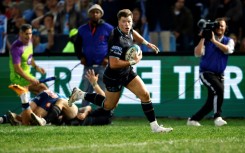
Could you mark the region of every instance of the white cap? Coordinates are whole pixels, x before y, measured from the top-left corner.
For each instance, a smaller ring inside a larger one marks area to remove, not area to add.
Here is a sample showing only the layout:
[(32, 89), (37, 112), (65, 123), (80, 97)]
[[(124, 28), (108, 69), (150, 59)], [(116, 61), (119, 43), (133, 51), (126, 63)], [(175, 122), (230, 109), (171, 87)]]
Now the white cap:
[(104, 13), (104, 12), (100, 5), (96, 4), (95, 4), (93, 5), (88, 9), (88, 13), (92, 10), (97, 9), (101, 11), (103, 17)]

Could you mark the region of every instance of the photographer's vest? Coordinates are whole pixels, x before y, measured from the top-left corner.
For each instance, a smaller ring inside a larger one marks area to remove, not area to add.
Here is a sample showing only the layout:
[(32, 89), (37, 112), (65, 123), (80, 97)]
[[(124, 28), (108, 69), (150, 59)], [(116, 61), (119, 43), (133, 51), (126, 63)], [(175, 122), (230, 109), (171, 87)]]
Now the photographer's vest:
[[(219, 74), (223, 74), (225, 69), (227, 65), (228, 57), (228, 55), (223, 53), (223, 51), (222, 51), (210, 41), (205, 41), (204, 46), (205, 44), (205, 54), (201, 57), (200, 66), (200, 72), (208, 71)], [(221, 41), (221, 43), (227, 45), (230, 39), (229, 37), (224, 36)]]

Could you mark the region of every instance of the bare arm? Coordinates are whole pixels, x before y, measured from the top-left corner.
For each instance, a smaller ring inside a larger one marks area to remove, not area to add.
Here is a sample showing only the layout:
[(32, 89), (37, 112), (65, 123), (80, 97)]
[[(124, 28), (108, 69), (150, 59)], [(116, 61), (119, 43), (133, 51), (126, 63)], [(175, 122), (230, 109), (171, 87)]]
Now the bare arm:
[(203, 55), (204, 55), (204, 43), (205, 39), (203, 38), (202, 37), (198, 44), (195, 48), (194, 50), (195, 56), (199, 57)]
[(153, 51), (157, 54), (159, 51), (158, 47), (153, 44), (146, 41), (137, 31), (133, 30), (133, 36), (136, 42), (146, 45), (147, 47), (153, 49)]
[(15, 72), (21, 76), (23, 78), (28, 81), (32, 84), (37, 84), (40, 82), (36, 79), (34, 79), (30, 77), (25, 73), (21, 67), (21, 64), (14, 64), (14, 68)]
[(44, 15), (43, 15), (41, 16), (40, 16), (32, 20), (31, 23), (32, 26), (36, 27), (37, 26), (34, 26), (38, 24), (39, 26), (40, 21), (43, 19)]
[(133, 30), (133, 37), (136, 42), (141, 43), (145, 40), (137, 31)]
[(38, 66), (35, 62), (34, 58), (33, 57), (31, 63), (32, 67), (33, 67), (39, 72), (42, 74), (45, 74), (46, 73), (44, 69)]
[(222, 51), (224, 51), (222, 52), (226, 54), (229, 53), (233, 53), (235, 44), (234, 45), (234, 41), (231, 39), (228, 43), (227, 45), (223, 44), (215, 39), (214, 34), (212, 31), (212, 37), (211, 42), (212, 42)]
[(93, 87), (96, 93), (101, 94), (99, 95), (105, 96), (105, 93), (104, 92), (100, 87), (97, 82), (98, 82), (98, 79), (99, 75), (97, 74), (96, 76), (94, 70), (90, 70), (90, 68), (86, 73), (85, 77), (89, 80), (90, 83)]
[(84, 120), (90, 113), (92, 110), (91, 106), (85, 106), (87, 107), (82, 107), (79, 111), (78, 115), (77, 113), (77, 118), (80, 120)]

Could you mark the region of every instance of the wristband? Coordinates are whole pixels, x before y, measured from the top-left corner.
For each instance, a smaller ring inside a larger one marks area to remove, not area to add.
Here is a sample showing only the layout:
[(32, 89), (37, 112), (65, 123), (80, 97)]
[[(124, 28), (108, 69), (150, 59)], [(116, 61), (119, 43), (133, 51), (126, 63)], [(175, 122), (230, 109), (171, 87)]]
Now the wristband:
[(143, 40), (142, 44), (146, 45), (146, 46), (150, 43), (148, 41), (144, 40)]
[(136, 63), (136, 61), (135, 60), (131, 60), (130, 62), (129, 60), (130, 65), (135, 65)]

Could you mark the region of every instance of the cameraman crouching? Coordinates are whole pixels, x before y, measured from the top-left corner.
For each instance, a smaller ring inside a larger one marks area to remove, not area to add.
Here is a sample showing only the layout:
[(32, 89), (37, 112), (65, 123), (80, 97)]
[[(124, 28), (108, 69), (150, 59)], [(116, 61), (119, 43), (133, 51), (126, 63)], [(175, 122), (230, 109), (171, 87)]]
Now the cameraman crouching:
[(207, 87), (208, 91), (208, 95), (207, 99), (205, 103), (199, 111), (187, 120), (187, 125), (196, 126), (202, 126), (199, 122), (201, 119), (213, 110), (214, 112), (214, 122), (215, 126), (222, 126), (228, 123), (222, 119), (221, 114), (222, 110), (221, 108), (223, 103), (224, 97), (224, 71), (227, 65), (228, 58), (228, 54), (233, 53), (234, 49), (234, 42), (230, 37), (224, 36), (227, 26), (225, 18), (218, 18), (215, 20), (219, 23), (217, 27), (212, 31), (212, 36), (210, 40), (203, 38), (200, 40), (194, 51), (196, 57), (201, 57), (200, 63), (199, 68), (200, 66), (200, 78), (203, 84)]

